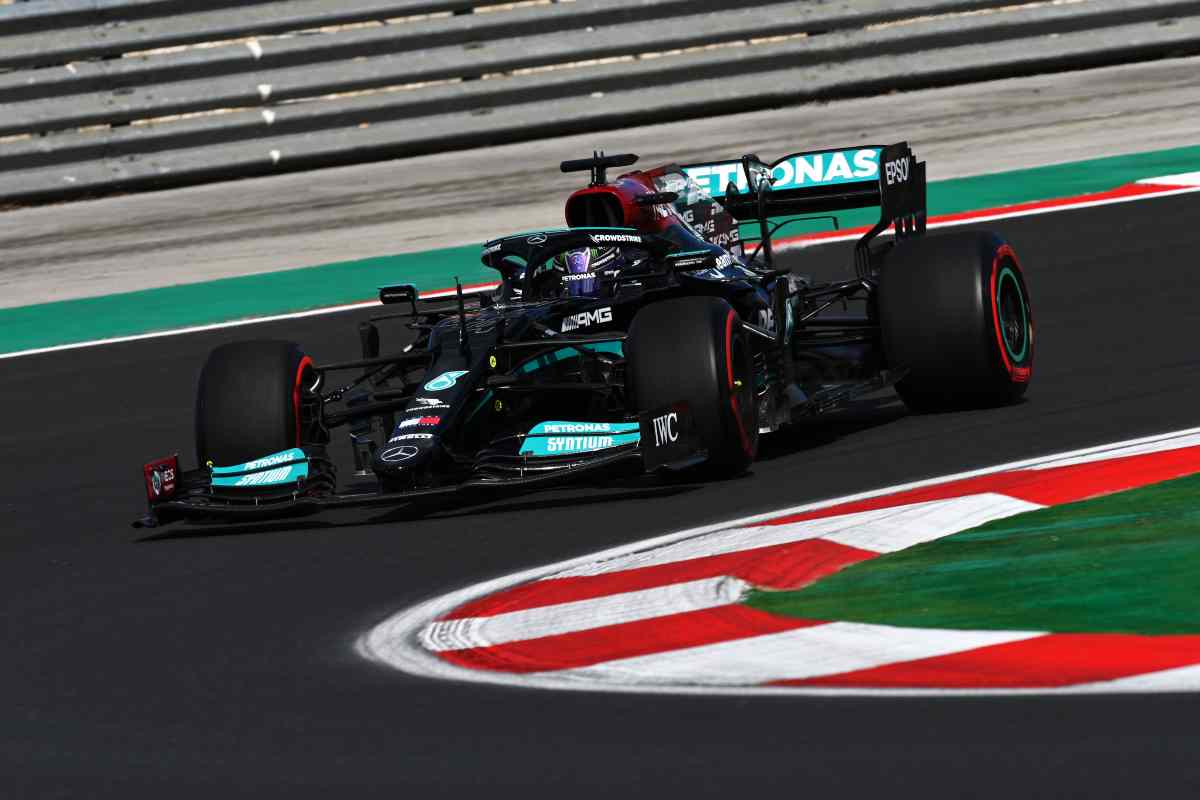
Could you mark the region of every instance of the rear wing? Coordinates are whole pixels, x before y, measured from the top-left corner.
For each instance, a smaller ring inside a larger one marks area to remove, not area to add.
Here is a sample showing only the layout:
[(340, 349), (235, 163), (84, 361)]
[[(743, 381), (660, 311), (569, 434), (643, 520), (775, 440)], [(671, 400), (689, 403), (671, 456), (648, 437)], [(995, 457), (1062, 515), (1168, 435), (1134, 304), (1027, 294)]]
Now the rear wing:
[(752, 154), (739, 160), (682, 165), (682, 171), (721, 203), (738, 221), (759, 220), (762, 233), (761, 247), (767, 265), (772, 267), (771, 236), (784, 222), (771, 227), (768, 220), (773, 217), (819, 213), (874, 206), (881, 207), (880, 220), (860, 240), (856, 248), (856, 264), (861, 278), (870, 274), (868, 242), (888, 227), (894, 225), (897, 239), (924, 233), (927, 218), (925, 164), (916, 160), (905, 141), (897, 144), (794, 153), (767, 164)]

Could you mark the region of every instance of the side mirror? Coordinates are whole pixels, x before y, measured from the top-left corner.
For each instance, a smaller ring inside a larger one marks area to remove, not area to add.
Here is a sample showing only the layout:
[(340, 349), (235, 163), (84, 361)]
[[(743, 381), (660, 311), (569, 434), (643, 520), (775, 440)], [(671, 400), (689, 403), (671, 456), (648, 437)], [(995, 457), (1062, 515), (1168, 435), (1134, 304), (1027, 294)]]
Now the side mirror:
[(379, 299), (382, 304), (387, 305), (402, 303), (409, 303), (414, 317), (417, 313), (416, 306), (418, 295), (416, 287), (411, 284), (396, 285), (379, 287)]
[(639, 195), (635, 198), (635, 202), (639, 205), (644, 206), (650, 206), (674, 203), (678, 198), (678, 193), (671, 191), (663, 191), (665, 192), (643, 194)]
[(379, 297), (382, 304), (394, 304), (404, 302), (414, 302), (417, 298), (417, 291), (415, 286), (411, 284), (400, 284), (402, 285), (385, 286), (379, 287)]

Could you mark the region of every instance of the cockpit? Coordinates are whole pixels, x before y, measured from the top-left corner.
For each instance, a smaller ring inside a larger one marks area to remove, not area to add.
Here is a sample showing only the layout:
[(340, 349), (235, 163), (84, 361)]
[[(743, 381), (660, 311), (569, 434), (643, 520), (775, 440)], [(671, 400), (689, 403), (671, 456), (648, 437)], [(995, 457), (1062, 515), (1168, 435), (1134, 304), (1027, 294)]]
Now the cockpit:
[(483, 263), (499, 271), (503, 277), (502, 296), (505, 300), (547, 300), (565, 298), (613, 298), (631, 277), (661, 273), (660, 259), (675, 248), (670, 242), (626, 228), (583, 228), (524, 233), (495, 240), (484, 245)]
[(616, 296), (621, 283), (641, 272), (651, 272), (651, 253), (645, 248), (626, 244), (622, 245), (577, 247), (545, 255), (534, 264), (527, 277), (528, 299), (555, 299), (567, 297), (594, 298), (611, 298)]

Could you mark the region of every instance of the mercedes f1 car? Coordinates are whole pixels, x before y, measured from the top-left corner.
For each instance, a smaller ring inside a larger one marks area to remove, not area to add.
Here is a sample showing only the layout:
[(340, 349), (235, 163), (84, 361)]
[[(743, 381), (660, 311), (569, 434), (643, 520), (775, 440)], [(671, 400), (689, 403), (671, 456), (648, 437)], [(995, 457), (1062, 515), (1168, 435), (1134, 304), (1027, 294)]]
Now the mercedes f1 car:
[[(620, 473), (692, 472), (718, 478), (745, 472), (755, 459), (760, 438), (807, 416), (825, 414), (866, 393), (892, 385), (910, 408), (922, 411), (1011, 403), (1027, 391), (1034, 361), (1034, 328), (1027, 286), (1013, 249), (996, 235), (973, 231), (926, 236), (925, 169), (905, 143), (792, 154), (771, 163), (756, 158), (668, 166), (607, 178), (609, 169), (633, 166), (636, 155), (599, 155), (561, 164), (564, 172), (589, 171), (591, 183), (568, 197), (565, 228), (520, 233), (485, 242), (480, 258), (500, 279), (495, 289), (456, 292), (451, 302), (424, 299), (411, 284), (382, 287), (379, 299), (396, 310), (360, 324), (361, 359), (340, 363), (314, 363), (296, 343), (248, 340), (215, 348), (201, 371), (195, 410), (196, 469), (182, 470), (178, 453), (142, 468), (150, 512), (136, 524), (152, 526), (178, 520), (225, 521), (287, 517), (347, 506), (396, 506), (434, 498), (530, 489)], [(853, 278), (819, 285), (778, 266), (771, 246), (780, 228), (795, 219), (878, 205), (881, 217), (854, 245)], [(344, 428), (353, 456), (353, 475), (341, 480), (329, 448), (337, 428)], [(400, 322), (415, 332), (415, 341), (384, 349), (379, 329)], [(742, 240), (741, 225), (755, 230), (754, 243)]]

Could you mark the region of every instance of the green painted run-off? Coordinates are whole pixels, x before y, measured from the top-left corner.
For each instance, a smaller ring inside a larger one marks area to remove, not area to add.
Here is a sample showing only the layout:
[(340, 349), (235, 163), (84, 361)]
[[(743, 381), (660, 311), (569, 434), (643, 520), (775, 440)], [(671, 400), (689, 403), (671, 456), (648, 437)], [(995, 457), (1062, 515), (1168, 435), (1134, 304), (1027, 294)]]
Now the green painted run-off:
[(1162, 634), (1200, 633), (1200, 474), (1098, 498), (1029, 512), (853, 565), (798, 591), (753, 591), (746, 602), (768, 612), (811, 619), (850, 621), (923, 628)]
[[(103, 338), (110, 338), (304, 310), (370, 300), (382, 284), (413, 283), (423, 290), (447, 287), (456, 275), (465, 283), (492, 280), (495, 276), (480, 263), (478, 246), (464, 246), (432, 251), (378, 257), (220, 280), (0, 310), (0, 353), (11, 352)], [(936, 182), (928, 187), (929, 214), (939, 215), (1102, 191), (1142, 178), (1200, 169), (1200, 147), (1189, 147)], [(843, 228), (873, 223), (871, 210), (838, 215)], [(789, 228), (784, 235), (827, 228)], [(480, 231), (480, 241), (505, 231)]]

